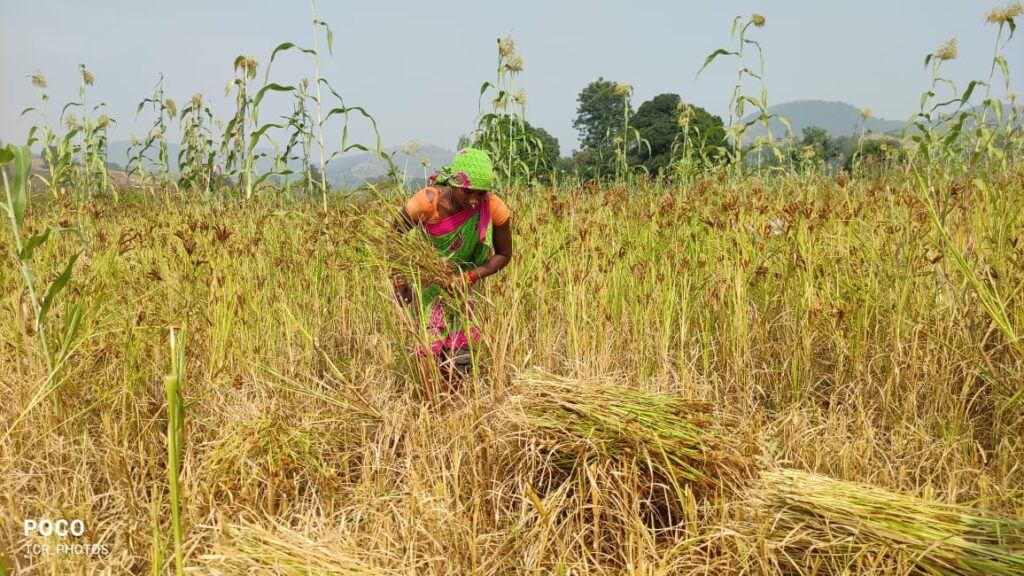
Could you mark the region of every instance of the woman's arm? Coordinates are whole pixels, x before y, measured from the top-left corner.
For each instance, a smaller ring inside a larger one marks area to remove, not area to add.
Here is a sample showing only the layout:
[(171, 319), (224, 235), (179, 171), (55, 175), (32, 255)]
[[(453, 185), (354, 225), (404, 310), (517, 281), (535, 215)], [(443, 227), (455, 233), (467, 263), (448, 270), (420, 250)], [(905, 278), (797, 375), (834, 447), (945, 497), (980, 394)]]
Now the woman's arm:
[(493, 239), (495, 252), (487, 262), (482, 265), (475, 268), (471, 271), (474, 279), (480, 279), (495, 274), (507, 265), (511, 259), (513, 252), (513, 247), (510, 224), (511, 218), (504, 223), (493, 227)]

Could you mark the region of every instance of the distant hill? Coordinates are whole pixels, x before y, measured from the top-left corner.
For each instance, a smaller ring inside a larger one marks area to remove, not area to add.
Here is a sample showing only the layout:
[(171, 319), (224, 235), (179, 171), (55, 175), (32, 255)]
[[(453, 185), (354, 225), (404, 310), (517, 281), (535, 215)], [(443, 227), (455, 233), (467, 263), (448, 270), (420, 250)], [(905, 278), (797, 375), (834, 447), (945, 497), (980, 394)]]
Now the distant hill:
[[(818, 100), (805, 100), (785, 103), (769, 107), (769, 112), (786, 118), (790, 124), (795, 137), (800, 139), (803, 128), (814, 126), (822, 127), (832, 136), (851, 136), (861, 129), (861, 109), (844, 102), (834, 102)], [(882, 133), (902, 130), (905, 121), (890, 120), (872, 117), (867, 119), (865, 126), (868, 131), (875, 133)], [(765, 128), (761, 123), (756, 123), (748, 128), (744, 138), (749, 141), (768, 134)], [(778, 119), (774, 118), (769, 122), (774, 139), (783, 139), (788, 134), (785, 127)], [(755, 119), (758, 115), (754, 114), (745, 118), (745, 122)]]
[[(405, 173), (407, 182), (424, 179), (424, 169), (428, 175), (451, 161), (454, 152), (431, 144), (408, 143), (404, 145), (385, 148), (400, 173)], [(349, 187), (361, 186), (366, 180), (373, 180), (387, 173), (387, 163), (372, 153), (357, 151), (352, 151), (334, 159), (329, 163), (327, 171), (328, 181), (332, 186)], [(131, 145), (129, 141), (113, 141), (108, 146), (108, 161), (121, 167), (127, 167), (129, 160), (128, 152)], [(176, 165), (180, 147), (177, 143), (168, 142), (168, 158), (172, 167)], [(257, 169), (262, 173), (270, 170), (274, 167), (269, 159), (261, 159), (257, 164)], [(155, 157), (157, 150), (151, 149), (146, 155), (151, 158)], [(154, 165), (150, 162), (143, 162), (146, 168), (153, 169)], [(271, 149), (257, 149), (257, 152), (272, 153)], [(320, 159), (315, 154), (313, 161), (315, 165)], [(293, 161), (292, 169), (299, 169)]]
[[(405, 175), (405, 180), (408, 184), (415, 180), (420, 181), (441, 167), (451, 162), (454, 152), (431, 144), (407, 144), (403, 146), (385, 148), (399, 172)], [(386, 162), (373, 153), (361, 152), (351, 152), (328, 164), (327, 174), (329, 182), (335, 186), (350, 187), (357, 186), (386, 174), (387, 170)]]

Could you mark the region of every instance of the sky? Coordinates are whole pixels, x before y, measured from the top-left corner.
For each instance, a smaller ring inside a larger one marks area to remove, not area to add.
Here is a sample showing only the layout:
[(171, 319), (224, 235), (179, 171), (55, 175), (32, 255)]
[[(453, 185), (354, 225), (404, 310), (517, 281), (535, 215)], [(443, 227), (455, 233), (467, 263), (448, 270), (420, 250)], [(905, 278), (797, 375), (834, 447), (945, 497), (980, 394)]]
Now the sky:
[[(1008, 3), (983, 0), (737, 0), (717, 2), (629, 0), (522, 0), (515, 2), (319, 0), (316, 15), (333, 29), (333, 53), (328, 55), (321, 35), (320, 71), (350, 106), (363, 106), (376, 120), (385, 146), (399, 146), (413, 139), (454, 150), (459, 137), (475, 128), (481, 84), (496, 80), (497, 38), (511, 35), (526, 64), (516, 83), (528, 93), (527, 120), (558, 138), (563, 156), (579, 145), (573, 124), (580, 90), (599, 78), (633, 85), (633, 106), (668, 91), (725, 119), (737, 71), (735, 59), (718, 59), (697, 78), (705, 57), (718, 48), (734, 48), (729, 32), (734, 16), (765, 15), (767, 26), (750, 31), (763, 47), (769, 105), (808, 99), (844, 101), (886, 119), (904, 120), (917, 110), (921, 93), (930, 85), (930, 72), (923, 67), (924, 56), (955, 35), (960, 54), (942, 69), (962, 89), (971, 79), (988, 79), (997, 27), (984, 21), (990, 10)], [(226, 119), (233, 109), (233, 96), (225, 96), (225, 86), (233, 77), (232, 64), (238, 55), (253, 56), (260, 64), (258, 79), (261, 83), (272, 50), (282, 42), (313, 45), (309, 0), (149, 0), (0, 0), (0, 141), (23, 142), (38, 115), (18, 116), (23, 109), (40, 104), (29, 77), (39, 71), (48, 79), (49, 114), (56, 117), (62, 104), (78, 99), (80, 62), (96, 77), (86, 96), (89, 108), (102, 101), (116, 123), (111, 132), (112, 141), (147, 134), (154, 116), (146, 110), (136, 119), (136, 105), (150, 94), (163, 73), (165, 94), (181, 106), (198, 91), (211, 100), (216, 116)], [(312, 57), (288, 51), (274, 61), (269, 81), (290, 85), (314, 75)], [(1024, 93), (1022, 39), (1016, 36), (1004, 49), (1011, 71), (1010, 92)], [(291, 100), (275, 93), (261, 109), (261, 121), (272, 121), (291, 111)], [(350, 123), (350, 140), (374, 144), (370, 124), (354, 117)], [(340, 145), (341, 123), (328, 124), (328, 146)], [(1000, 80), (992, 94), (1000, 97), (1006, 92)]]

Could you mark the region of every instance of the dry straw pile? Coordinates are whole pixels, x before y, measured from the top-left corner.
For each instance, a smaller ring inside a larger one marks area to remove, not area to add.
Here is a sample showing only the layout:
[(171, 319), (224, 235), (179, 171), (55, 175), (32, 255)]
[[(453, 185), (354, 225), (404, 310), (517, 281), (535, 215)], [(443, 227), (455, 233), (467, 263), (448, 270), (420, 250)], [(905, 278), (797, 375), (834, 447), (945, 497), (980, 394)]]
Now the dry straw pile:
[(754, 464), (752, 443), (744, 442), (730, 418), (713, 410), (710, 404), (674, 396), (665, 396), (597, 380), (573, 379), (533, 370), (519, 378), (508, 419), (528, 449), (545, 457), (557, 467), (565, 469), (590, 463), (636, 464), (638, 469), (647, 471), (650, 481), (670, 488), (678, 495), (684, 485), (696, 491), (707, 493), (734, 488), (749, 476)]
[(771, 517), (758, 519), (753, 525), (770, 528), (762, 536), (775, 566), (773, 570), (839, 574), (922, 574), (939, 576), (970, 575), (1010, 576), (1024, 574), (1024, 522), (982, 516), (970, 508), (929, 501), (873, 487), (794, 470), (777, 470), (764, 473), (751, 503), (753, 514)]

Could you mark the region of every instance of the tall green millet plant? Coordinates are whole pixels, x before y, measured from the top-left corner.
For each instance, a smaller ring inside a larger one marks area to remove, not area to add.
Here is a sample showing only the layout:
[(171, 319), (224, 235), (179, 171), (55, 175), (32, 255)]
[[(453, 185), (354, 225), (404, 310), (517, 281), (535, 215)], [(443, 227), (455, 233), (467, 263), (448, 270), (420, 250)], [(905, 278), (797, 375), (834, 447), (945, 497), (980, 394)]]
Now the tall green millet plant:
[[(480, 89), (478, 107), (480, 114), (473, 140), (473, 146), (489, 152), (494, 161), (495, 172), (499, 182), (508, 185), (526, 182), (541, 169), (547, 168), (541, 140), (529, 128), (525, 118), (527, 98), (524, 90), (516, 88), (516, 78), (524, 69), (524, 59), (516, 50), (514, 40), (510, 37), (497, 40), (498, 48), (497, 73), (495, 82), (484, 82)], [(482, 112), (483, 98), (489, 91), (495, 95), (490, 100), (492, 111), (486, 114)]]
[[(85, 191), (88, 197), (106, 192), (108, 188), (108, 175), (106, 167), (107, 147), (107, 131), (113, 120), (100, 111), (105, 108), (105, 103), (99, 103), (92, 107), (91, 114), (86, 114), (86, 88), (94, 85), (95, 79), (92, 73), (87, 70), (84, 64), (79, 64), (81, 79), (79, 93), (79, 103), (83, 113), (83, 123), (80, 131), (81, 141), (79, 148), (80, 156), (80, 167), (78, 181), (78, 188)], [(116, 201), (116, 189), (114, 195)]]
[[(322, 179), (318, 169), (315, 178), (311, 160), (313, 133), (315, 122), (309, 110), (307, 103), (310, 97), (309, 90), (309, 80), (304, 78), (299, 84), (298, 88), (294, 93), (293, 113), (287, 118), (289, 138), (282, 156), (286, 167), (283, 171), (290, 175), (293, 171), (287, 167), (289, 161), (295, 160), (299, 161), (300, 184), (303, 194), (307, 196), (312, 195), (315, 190), (323, 191), (320, 187)], [(285, 181), (286, 191), (290, 189), (291, 182), (290, 178)]]
[(250, 190), (252, 175), (248, 171), (252, 164), (249, 156), (251, 148), (249, 144), (250, 138), (251, 111), (253, 106), (253, 99), (249, 94), (249, 87), (257, 72), (258, 62), (253, 58), (239, 54), (233, 65), (236, 77), (226, 87), (225, 96), (235, 90), (235, 113), (225, 127), (221, 147), (221, 153), (225, 160), (225, 176), (229, 178), (239, 176), (239, 185), (246, 185), (246, 190)]
[(170, 334), (171, 362), (171, 373), (165, 376), (165, 384), (168, 409), (167, 413), (168, 477), (176, 575), (181, 576), (183, 572), (182, 528), (180, 513), (180, 474), (182, 450), (182, 439), (185, 407), (181, 391), (185, 378), (185, 361), (184, 356), (186, 337), (186, 331), (183, 326), (178, 339), (172, 327)]
[[(946, 170), (964, 168), (965, 164), (958, 144), (964, 124), (970, 114), (962, 109), (968, 102), (978, 81), (971, 81), (965, 91), (961, 94), (953, 81), (941, 75), (941, 64), (957, 59), (958, 53), (957, 40), (954, 36), (933, 52), (926, 55), (924, 65), (931, 68), (931, 86), (921, 94), (919, 112), (911, 117), (904, 128), (904, 135), (910, 127), (917, 131), (909, 137), (916, 145), (911, 160), (920, 162), (922, 166), (942, 165)], [(950, 91), (950, 99), (941, 101), (935, 101), (941, 85), (947, 85)], [(930, 178), (931, 170), (926, 170)]]
[(181, 147), (177, 159), (180, 189), (202, 192), (206, 198), (214, 185), (213, 174), (216, 158), (216, 150), (212, 128), (215, 121), (211, 111), (201, 94), (197, 93), (192, 98), (189, 104), (181, 112), (179, 120), (183, 128)]
[[(43, 125), (31, 127), (27, 143), (30, 147), (38, 141), (42, 146), (41, 156), (46, 162), (50, 175), (49, 179), (39, 177), (56, 196), (68, 190), (74, 191), (79, 199), (108, 190), (108, 176), (106, 168), (107, 129), (114, 121), (101, 111), (106, 107), (102, 102), (92, 108), (92, 117), (87, 112), (86, 90), (94, 84), (95, 78), (82, 63), (78, 65), (81, 79), (77, 101), (70, 102), (62, 107), (59, 122), (66, 126), (66, 133), (62, 136), (49, 126), (46, 105), (49, 100), (46, 77), (39, 73), (32, 75), (32, 83), (39, 90), (41, 101), (39, 109), (30, 107), (20, 113), (39, 112)], [(68, 110), (81, 108), (82, 120)]]
[[(265, 84), (256, 100), (256, 104), (264, 93), (269, 90), (292, 93), (298, 101), (294, 107), (294, 112), (285, 125), (265, 125), (258, 130), (258, 136), (262, 136), (266, 128), (273, 126), (292, 131), (284, 155), (278, 155), (279, 174), (289, 175), (292, 171), (283, 165), (297, 143), (304, 142), (304, 157), (309, 155), (309, 142), (314, 140), (319, 154), (319, 171), (313, 171), (307, 161), (303, 169), (320, 190), (324, 208), (326, 208), (328, 191), (327, 170), (329, 163), (336, 157), (354, 149), (374, 153), (388, 164), (390, 176), (397, 177), (397, 171), (389, 155), (383, 151), (381, 137), (375, 120), (363, 107), (346, 105), (343, 98), (320, 73), (320, 28), (324, 29), (329, 54), (333, 54), (333, 33), (327, 22), (317, 18), (316, 0), (311, 0), (313, 36), (313, 48), (303, 48), (291, 42), (282, 43), (273, 50), (265, 75)], [(313, 91), (308, 90), (308, 82), (300, 88), (269, 83), (270, 68), (278, 52), (296, 50), (313, 57), (314, 78)], [(370, 122), (377, 140), (373, 149), (358, 143), (349, 144), (348, 123), (351, 112), (357, 112)], [(325, 126), (335, 114), (343, 118), (340, 147), (328, 156), (325, 134)], [(325, 100), (321, 90), (325, 87), (340, 105), (325, 111)], [(316, 117), (310, 125), (307, 115)], [(306, 104), (307, 99), (312, 101), (312, 107)]]
[[(1009, 114), (1012, 118), (1006, 118), (1006, 133), (1003, 129), (1004, 113), (1002, 100), (992, 99), (991, 94), (997, 68), (1002, 72), (1004, 91), (1009, 91), (1010, 81), (1010, 68), (1006, 59), (1001, 53), (1014, 34), (1016, 26), (1015, 19), (1024, 13), (1024, 4), (1018, 1), (1005, 7), (992, 10), (986, 19), (987, 23), (996, 24), (998, 27), (988, 79), (985, 84), (986, 89), (981, 118), (976, 122), (974, 153), (971, 158), (972, 164), (976, 163), (982, 153), (1002, 161), (1005, 156), (996, 144), (996, 138), (1001, 134), (1009, 135), (1014, 128), (1012, 121), (1016, 120), (1013, 99), (1011, 99)], [(989, 111), (993, 113), (996, 125), (993, 130), (988, 126)], [(1004, 30), (1008, 31), (1004, 40)]]
[[(760, 147), (744, 148), (744, 135), (749, 127), (758, 122), (762, 123), (768, 134), (766, 142), (778, 160), (782, 161), (782, 154), (775, 145), (770, 127), (770, 120), (775, 117), (786, 127), (788, 132), (792, 132), (789, 122), (785, 118), (768, 112), (768, 93), (764, 77), (764, 56), (760, 43), (748, 37), (749, 27), (763, 28), (766, 23), (765, 16), (755, 13), (746, 21), (741, 15), (733, 19), (730, 37), (738, 42), (734, 50), (719, 48), (707, 56), (697, 76), (719, 56), (735, 56), (737, 60), (737, 80), (731, 97), (729, 109), (729, 120), (727, 128), (730, 146), (722, 152), (729, 154), (735, 168), (742, 172), (744, 159), (750, 151)], [(756, 72), (748, 67), (744, 60), (748, 44), (757, 50), (759, 65)], [(744, 81), (747, 77), (755, 79), (760, 83), (760, 97), (744, 93)], [(758, 116), (751, 120), (744, 122), (745, 112), (747, 103), (758, 109)]]
[[(51, 347), (50, 330), (47, 319), (57, 297), (64, 289), (70, 280), (74, 266), (85, 247), (85, 238), (78, 229), (50, 227), (26, 239), (26, 210), (30, 202), (30, 186), (29, 177), (32, 159), (30, 148), (10, 145), (0, 150), (0, 173), (2, 177), (5, 199), (0, 205), (0, 209), (7, 215), (15, 250), (11, 255), (19, 269), (24, 283), (24, 291), (19, 312), (27, 333), (36, 335), (48, 375), (46, 383), (37, 393), (30, 403), (30, 409), (52, 391), (52, 385), (60, 367), (71, 352), (72, 343), (78, 332), (82, 310), (79, 302), (75, 302), (66, 314), (62, 334), (56, 351)], [(77, 233), (83, 248), (69, 257), (61, 273), (41, 292), (42, 287), (31, 265), (35, 250), (47, 242), (51, 235), (62, 232)], [(3, 168), (8, 163), (12, 164), (13, 172), (11, 181)]]
[[(142, 185), (146, 185), (151, 168), (155, 168), (157, 175), (156, 184), (162, 188), (170, 184), (170, 163), (168, 153), (167, 135), (171, 125), (177, 114), (177, 107), (173, 100), (164, 96), (163, 77), (161, 73), (152, 95), (139, 102), (136, 112), (136, 120), (148, 104), (157, 115), (143, 142), (133, 139), (129, 152), (127, 172), (138, 177)], [(148, 156), (151, 150), (155, 150), (156, 157)]]
[(863, 152), (863, 146), (866, 135), (866, 127), (867, 121), (874, 115), (869, 108), (865, 108), (860, 111), (860, 123), (859, 128), (855, 130), (856, 146), (856, 150), (852, 152), (851, 165), (851, 173), (856, 174)]
[(615, 183), (626, 183), (631, 179), (632, 173), (628, 160), (631, 153), (635, 154), (639, 152), (639, 148), (646, 144), (650, 154), (650, 144), (642, 139), (638, 130), (630, 126), (630, 118), (632, 113), (631, 98), (633, 91), (633, 85), (622, 83), (617, 83), (613, 90), (614, 95), (622, 98), (623, 103), (622, 110), (622, 118), (621, 131), (613, 136), (609, 134), (615, 152), (614, 175)]
[(83, 64), (79, 64), (81, 80), (79, 91), (79, 101), (72, 104), (81, 108), (83, 118), (78, 131), (80, 139), (78, 147), (79, 156), (76, 173), (75, 188), (89, 197), (105, 191), (107, 182), (106, 161), (106, 132), (111, 119), (105, 114), (101, 114), (94, 119), (93, 116), (106, 106), (103, 102), (95, 105), (89, 115), (86, 100), (87, 88), (94, 85), (95, 77)]
[(58, 197), (62, 191), (73, 185), (75, 157), (78, 149), (74, 141), (82, 127), (74, 116), (68, 116), (67, 131), (62, 135), (57, 131), (65, 118), (65, 113), (73, 104), (64, 107), (59, 117), (57, 127), (50, 127), (47, 109), (49, 96), (46, 90), (48, 86), (47, 78), (38, 72), (31, 76), (31, 83), (38, 89), (41, 103), (38, 109), (34, 107), (27, 108), (20, 114), (24, 115), (30, 112), (37, 112), (41, 118), (41, 125), (33, 125), (29, 131), (28, 147), (40, 142), (42, 150), (40, 155), (45, 162), (50, 177), (37, 176), (48, 188), (54, 197)]

